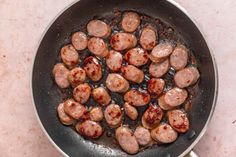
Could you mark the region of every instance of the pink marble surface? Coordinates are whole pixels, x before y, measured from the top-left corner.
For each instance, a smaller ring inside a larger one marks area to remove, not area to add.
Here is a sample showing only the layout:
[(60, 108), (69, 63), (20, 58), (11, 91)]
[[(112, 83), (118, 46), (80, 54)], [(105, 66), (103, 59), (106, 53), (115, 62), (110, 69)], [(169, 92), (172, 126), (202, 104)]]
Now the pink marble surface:
[[(22, 1), (16, 0), (0, 0), (0, 94), (1, 98), (0, 105), (0, 156), (9, 157), (58, 157), (62, 156), (50, 143), (40, 128), (33, 110), (30, 94), (30, 74), (31, 66), (38, 41), (41, 35), (48, 24), (58, 12), (74, 0), (26, 0)], [(201, 157), (231, 157), (236, 156), (236, 137), (234, 134), (236, 131), (236, 107), (235, 109), (236, 98), (234, 91), (236, 88), (236, 76), (233, 71), (236, 71), (236, 30), (236, 1), (232, 0), (222, 1), (224, 0), (197, 0), (177, 0), (193, 17), (202, 29), (215, 55), (218, 65), (220, 86), (218, 102), (213, 118), (205, 135), (195, 148)]]

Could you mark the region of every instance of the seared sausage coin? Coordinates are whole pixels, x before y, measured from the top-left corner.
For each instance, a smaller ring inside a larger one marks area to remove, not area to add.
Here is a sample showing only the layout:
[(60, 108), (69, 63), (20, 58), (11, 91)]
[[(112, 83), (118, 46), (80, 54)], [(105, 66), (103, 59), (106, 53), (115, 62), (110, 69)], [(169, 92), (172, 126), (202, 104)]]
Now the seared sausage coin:
[(156, 141), (167, 144), (167, 143), (171, 143), (175, 141), (177, 139), (178, 135), (177, 133), (170, 125), (166, 124), (162, 123), (164, 124), (161, 124), (157, 127), (152, 130), (151, 133), (151, 137)]
[(82, 104), (86, 103), (88, 100), (90, 96), (91, 92), (91, 88), (88, 83), (84, 83), (79, 85), (75, 88), (74, 88), (73, 92), (73, 96), (76, 101)]
[(121, 71), (122, 74), (126, 79), (135, 83), (139, 83), (143, 82), (144, 78), (144, 72), (132, 65), (124, 65), (126, 66), (122, 66)]
[(125, 54), (124, 58), (128, 63), (138, 67), (144, 65), (148, 62), (148, 55), (147, 51), (141, 48), (134, 48), (130, 50)]
[(108, 25), (104, 22), (100, 20), (94, 20), (90, 21), (87, 25), (87, 30), (89, 35), (92, 36), (105, 38), (109, 36), (111, 32), (111, 29), (109, 25)]
[(125, 112), (128, 117), (132, 120), (136, 120), (138, 116), (138, 112), (136, 108), (130, 105), (129, 103), (125, 102), (124, 107)]
[(107, 106), (104, 112), (104, 116), (108, 125), (113, 128), (114, 128), (118, 127), (121, 123), (122, 119), (122, 115), (121, 110), (119, 105), (115, 104), (111, 104)]
[(183, 133), (187, 132), (189, 129), (189, 121), (186, 115), (183, 111), (179, 110), (172, 110), (167, 112), (168, 120), (173, 129), (174, 129), (178, 132)]
[(72, 41), (72, 44), (76, 50), (79, 50), (77, 51), (83, 50), (87, 48), (88, 39), (85, 33), (83, 32), (75, 32), (72, 36), (71, 43)]
[(152, 61), (156, 63), (158, 63), (162, 61), (168, 57), (173, 51), (173, 47), (171, 43), (167, 42), (163, 43), (161, 43), (155, 46), (152, 50), (150, 56), (149, 56)]
[(80, 60), (79, 61), (79, 56), (76, 50), (73, 46), (69, 44), (70, 45), (67, 45), (63, 47), (62, 47), (60, 52), (62, 61), (70, 68), (72, 68), (76, 66), (78, 64)]
[(163, 112), (161, 108), (158, 106), (151, 104), (148, 108), (144, 113), (142, 117), (142, 124), (145, 128), (150, 129), (154, 128), (158, 125), (159, 125), (160, 122), (163, 116)]
[(68, 100), (64, 102), (64, 110), (66, 114), (67, 114), (75, 119), (80, 119), (84, 114), (84, 112), (85, 114), (87, 110), (86, 109), (84, 106), (76, 102), (72, 99), (68, 99)]
[(121, 24), (123, 29), (127, 32), (134, 32), (140, 24), (140, 17), (137, 13), (133, 12), (128, 12), (124, 13)]
[(98, 122), (102, 120), (103, 118), (103, 113), (101, 107), (94, 107), (90, 110), (89, 115), (91, 120), (94, 121)]
[(91, 56), (89, 57), (87, 57), (84, 61), (84, 65), (83, 63), (84, 69), (85, 71), (87, 76), (93, 81), (95, 82), (100, 80), (102, 77), (102, 70), (101, 66), (96, 58), (95, 58)]
[(109, 104), (111, 100), (111, 98), (107, 91), (103, 87), (99, 87), (94, 89), (93, 89), (92, 93), (94, 100), (98, 102), (100, 104), (104, 106), (105, 106)]
[(70, 73), (68, 69), (61, 63), (57, 63), (54, 67), (53, 69), (53, 73), (56, 84), (61, 88), (68, 88), (70, 85), (68, 78), (69, 73)]
[(65, 113), (64, 108), (64, 103), (60, 103), (57, 108), (57, 110), (58, 116), (62, 124), (63, 123), (65, 125), (69, 125), (73, 124), (74, 120), (74, 119), (67, 114)]
[(116, 50), (119, 51), (125, 50), (128, 49), (135, 47), (137, 43), (137, 39), (136, 38), (133, 34), (125, 33), (117, 33), (113, 35), (112, 36), (110, 42), (111, 47)]
[(146, 26), (146, 27), (142, 29), (140, 37), (140, 43), (142, 47), (143, 48), (147, 50), (152, 50), (157, 43), (157, 34), (155, 29), (151, 26)]
[(129, 88), (129, 84), (127, 80), (123, 78), (120, 74), (110, 73), (112, 74), (109, 74), (106, 81), (106, 85), (109, 90), (113, 92), (123, 93), (127, 91)]
[(88, 49), (95, 55), (99, 57), (105, 57), (107, 56), (109, 51), (108, 50), (107, 45), (104, 41), (103, 39), (95, 37), (91, 38), (90, 38), (88, 42)]
[(184, 68), (187, 64), (188, 58), (188, 51), (186, 47), (182, 45), (178, 45), (174, 50), (170, 57), (170, 64), (175, 70), (179, 70)]
[(151, 143), (152, 140), (151, 137), (149, 130), (141, 126), (138, 126), (135, 131), (134, 133), (134, 137), (135, 135), (137, 142), (138, 140), (139, 145), (144, 146), (145, 146)]
[(150, 101), (151, 100), (150, 95), (146, 92), (148, 91), (142, 90), (131, 89), (131, 90), (127, 92), (124, 96), (124, 100), (133, 106), (143, 106), (147, 105)]
[(115, 72), (120, 70), (120, 69), (122, 65), (122, 59), (123, 61), (121, 53), (118, 52), (113, 50), (110, 50), (106, 58), (106, 64), (110, 70)]
[(84, 82), (86, 78), (86, 74), (84, 70), (80, 67), (75, 67), (77, 68), (72, 69), (69, 74), (68, 77), (69, 82), (71, 83), (72, 87), (75, 87), (80, 84)]
[(87, 120), (81, 123), (77, 123), (76, 128), (76, 129), (79, 133), (80, 134), (85, 137), (88, 138), (94, 138), (94, 139), (99, 137), (101, 136), (103, 131), (101, 125), (96, 122), (89, 120)]
[(161, 77), (167, 73), (169, 69), (169, 60), (167, 59), (162, 62), (158, 63), (156, 63), (152, 62), (150, 66), (149, 67), (149, 72), (152, 77), (156, 77), (157, 78)]
[(116, 129), (115, 136), (119, 144), (123, 150), (129, 154), (136, 154), (138, 152), (139, 148), (138, 142), (137, 141), (131, 130), (132, 129), (128, 129), (130, 128), (124, 126), (120, 126), (120, 127)]

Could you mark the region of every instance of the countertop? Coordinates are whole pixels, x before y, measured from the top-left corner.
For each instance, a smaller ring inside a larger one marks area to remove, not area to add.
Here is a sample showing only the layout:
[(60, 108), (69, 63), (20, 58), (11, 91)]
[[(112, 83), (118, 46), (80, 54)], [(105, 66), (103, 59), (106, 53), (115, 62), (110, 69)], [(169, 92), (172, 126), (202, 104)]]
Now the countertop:
[[(74, 0), (17, 0), (0, 0), (0, 94), (1, 98), (0, 105), (0, 156), (9, 157), (60, 157), (62, 156), (52, 145), (42, 131), (36, 118), (31, 100), (30, 87), (30, 75), (31, 67), (37, 46), (39, 40), (43, 32), (52, 19), (66, 6)], [(236, 24), (236, 0), (231, 0), (177, 0), (193, 17), (206, 35), (206, 39), (212, 49), (218, 63), (219, 79), (219, 94), (216, 109), (207, 131), (195, 148), (196, 152), (202, 157), (231, 157), (236, 156), (236, 97), (234, 91), (236, 88)]]

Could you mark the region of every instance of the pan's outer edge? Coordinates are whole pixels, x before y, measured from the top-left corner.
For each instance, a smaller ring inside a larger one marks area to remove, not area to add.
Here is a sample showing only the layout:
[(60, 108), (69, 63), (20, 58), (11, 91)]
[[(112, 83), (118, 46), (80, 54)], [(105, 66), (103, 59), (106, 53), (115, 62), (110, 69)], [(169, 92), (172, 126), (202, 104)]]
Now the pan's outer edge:
[[(51, 26), (61, 14), (69, 8), (76, 3), (80, 1), (81, 0), (76, 0), (70, 4), (58, 13), (51, 21), (47, 26), (42, 34), (39, 41), (37, 45), (37, 48), (34, 55), (33, 60), (31, 67), (30, 76), (30, 82), (31, 96), (31, 100), (33, 104), (34, 112), (36, 116), (40, 126), (42, 130), (47, 137), (51, 143), (63, 156), (68, 157), (69, 157), (65, 152), (60, 149), (58, 145), (56, 145), (54, 141), (51, 138), (43, 126), (42, 122), (41, 121), (37, 112), (36, 106), (34, 101), (32, 84), (33, 74), (33, 69), (37, 52), (41, 43), (41, 42), (49, 29)], [(199, 141), (203, 136), (206, 131), (215, 109), (218, 95), (218, 87), (219, 83), (218, 76), (218, 71), (216, 61), (211, 49), (206, 41), (207, 45), (210, 50), (210, 54), (213, 61), (213, 64), (215, 76), (215, 89), (213, 103), (211, 111), (207, 121), (205, 124), (205, 125), (201, 132), (195, 140), (179, 157), (183, 157), (190, 152), (193, 148)], [(179, 4), (173, 0), (167, 0), (167, 1), (175, 6), (179, 9), (187, 16), (191, 19), (191, 20), (196, 26), (197, 27), (204, 38), (206, 40), (206, 36), (203, 32), (202, 30), (192, 16)]]

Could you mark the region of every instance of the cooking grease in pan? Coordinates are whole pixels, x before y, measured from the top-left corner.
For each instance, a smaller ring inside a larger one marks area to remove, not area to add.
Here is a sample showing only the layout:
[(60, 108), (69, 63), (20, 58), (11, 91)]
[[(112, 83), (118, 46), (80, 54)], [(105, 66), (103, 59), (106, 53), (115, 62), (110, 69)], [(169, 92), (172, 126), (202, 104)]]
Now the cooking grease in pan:
[[(105, 58), (98, 57), (92, 54), (87, 48), (79, 53), (80, 59), (81, 61), (78, 65), (79, 67), (83, 67), (84, 61), (87, 57), (92, 56), (98, 60), (101, 65), (103, 74), (102, 79), (96, 82), (93, 81), (87, 77), (85, 81), (86, 83), (90, 84), (92, 88), (103, 87), (107, 90), (110, 95), (112, 100), (111, 103), (116, 103), (121, 107), (122, 115), (122, 125), (127, 125), (133, 132), (137, 126), (142, 125), (141, 122), (142, 116), (146, 110), (150, 106), (148, 105), (143, 106), (135, 108), (138, 110), (138, 118), (134, 121), (127, 117), (122, 106), (125, 103), (123, 98), (125, 93), (117, 93), (109, 91), (106, 86), (106, 79), (110, 71), (106, 64)], [(141, 47), (139, 39), (140, 39), (140, 34), (142, 29), (148, 25), (152, 26), (157, 30), (158, 36), (158, 44), (161, 43), (170, 42), (174, 47), (179, 44), (183, 44), (189, 49), (188, 58), (188, 66), (197, 66), (196, 60), (191, 52), (191, 50), (183, 39), (180, 33), (175, 30), (172, 26), (164, 22), (160, 19), (148, 16), (144, 14), (138, 13), (141, 18), (141, 23), (133, 34), (135, 35), (138, 40), (137, 43), (138, 43), (136, 47)], [(115, 129), (108, 126), (104, 118), (100, 123), (103, 128), (103, 135), (98, 139), (88, 139), (98, 144), (113, 148), (120, 148), (115, 137)], [(110, 25), (111, 29), (111, 34), (114, 34), (118, 32), (124, 32), (120, 24), (124, 13), (129, 11), (121, 12), (116, 10), (114, 12), (107, 14), (103, 17), (94, 17), (94, 19), (99, 19)], [(130, 83), (130, 89), (138, 89), (147, 90), (147, 84), (151, 77), (149, 73), (149, 67), (151, 63), (149, 59), (148, 63), (138, 68), (142, 70), (145, 75), (144, 80), (141, 84)], [(190, 86), (186, 88), (188, 92), (188, 99), (181, 105), (177, 107), (180, 110), (188, 112), (191, 108), (191, 99), (195, 97), (198, 92), (198, 86), (196, 83), (194, 86)], [(164, 93), (175, 87), (174, 76), (176, 73), (176, 69), (175, 71), (171, 66), (168, 71), (165, 75), (161, 77), (165, 82), (165, 87), (163, 93)], [(63, 101), (73, 97), (73, 88), (61, 89), (57, 87)], [(95, 102), (91, 95), (89, 99), (86, 103), (86, 105), (89, 109), (93, 106), (100, 106), (96, 101)], [(164, 115), (160, 123), (168, 123), (167, 112), (163, 111)], [(109, 37), (104, 39), (104, 40), (108, 45), (109, 50), (112, 49), (109, 41), (110, 37)], [(195, 131), (191, 130), (189, 134), (190, 141), (195, 135)], [(150, 103), (158, 105), (157, 98), (152, 98)], [(147, 146), (140, 146), (140, 150), (145, 149), (153, 144), (151, 144)], [(128, 63), (124, 59), (122, 65), (127, 65)], [(127, 50), (122, 50), (121, 53), (123, 56)], [(59, 54), (59, 62), (63, 62), (62, 61)], [(71, 127), (75, 130), (75, 125)], [(105, 110), (106, 106), (101, 109)], [(93, 36), (89, 36), (90, 39)], [(152, 51), (148, 51), (149, 54)], [(153, 142), (154, 145), (157, 142)], [(86, 27), (87, 22), (84, 26)]]

